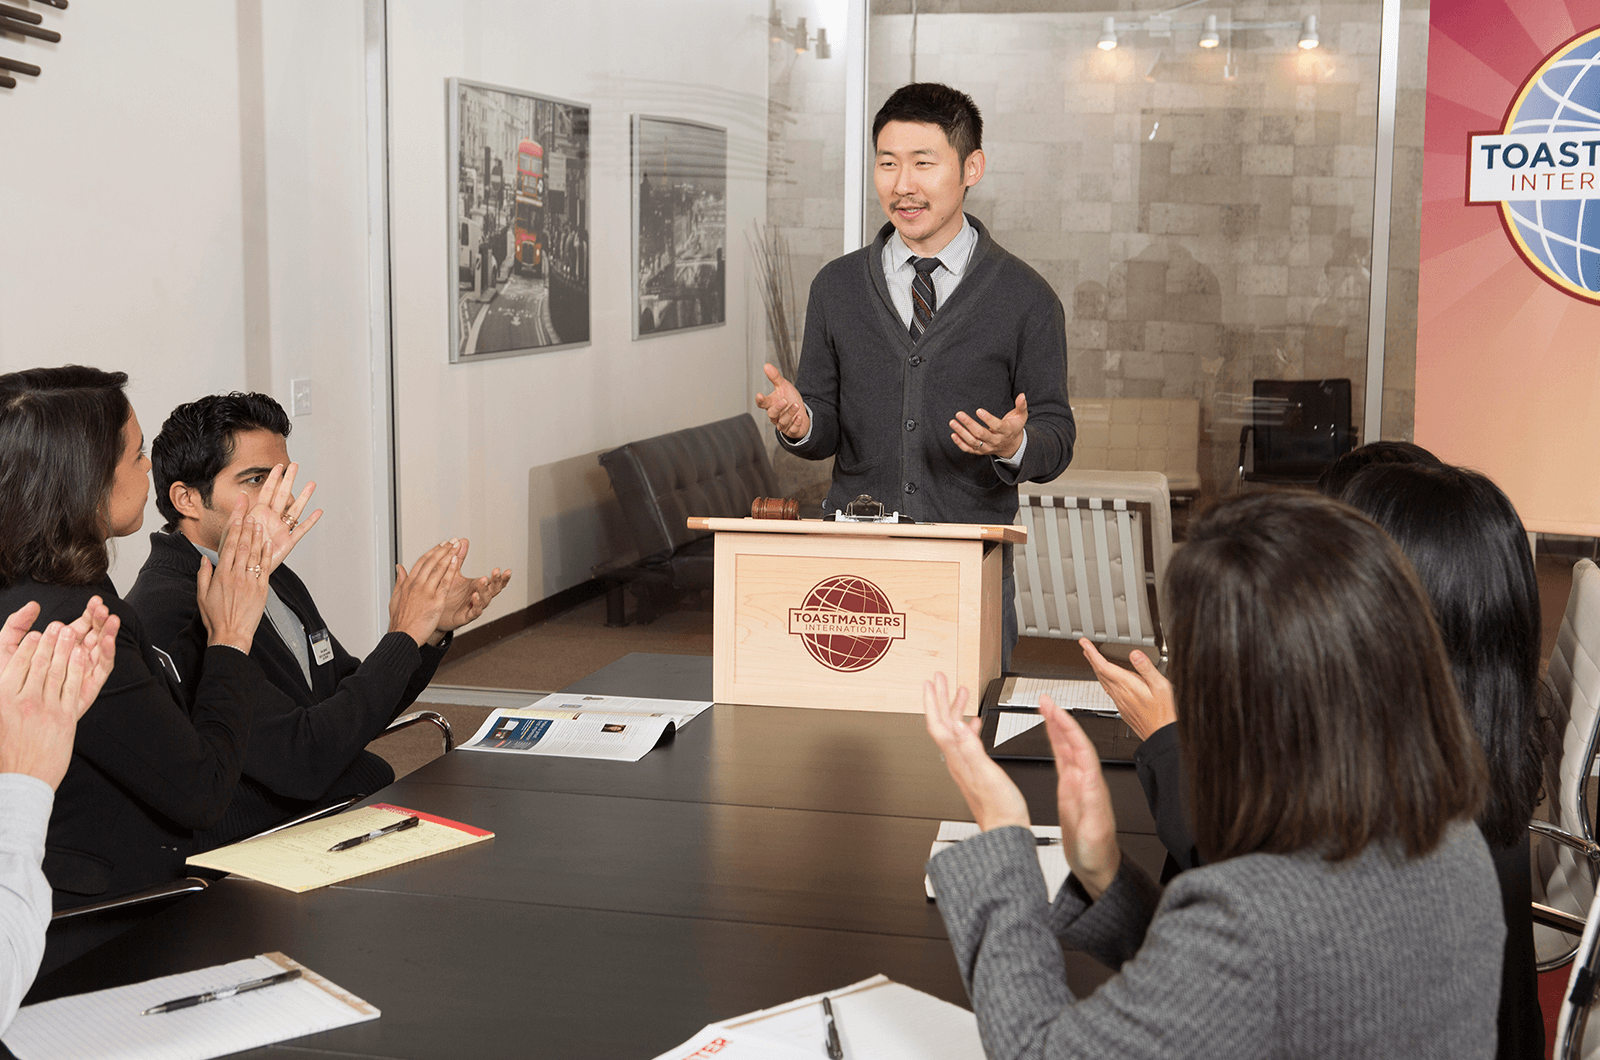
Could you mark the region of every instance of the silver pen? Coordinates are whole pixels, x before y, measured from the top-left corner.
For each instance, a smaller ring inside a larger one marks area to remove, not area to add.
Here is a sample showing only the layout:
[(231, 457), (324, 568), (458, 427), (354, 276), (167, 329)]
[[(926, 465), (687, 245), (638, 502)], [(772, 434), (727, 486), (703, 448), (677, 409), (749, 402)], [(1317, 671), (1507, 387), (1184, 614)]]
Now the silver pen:
[(238, 994), (300, 979), (302, 973), (301, 969), (295, 968), (271, 976), (200, 994), (172, 1000), (145, 1010), (140, 1015), (147, 1015), (163, 1013), (191, 1007), (208, 1002), (232, 997)]
[(374, 830), (368, 833), (345, 840), (335, 844), (329, 848), (328, 852), (337, 852), (350, 849), (382, 836), (415, 827), (421, 823), (419, 817), (409, 816), (400, 821), (385, 827)]
[(824, 995), (822, 999), (822, 1004), (825, 1014), (827, 1030), (827, 1038), (825, 1044), (828, 1057), (832, 1060), (843, 1060), (844, 1054), (838, 1033), (837, 1022), (829, 997)]

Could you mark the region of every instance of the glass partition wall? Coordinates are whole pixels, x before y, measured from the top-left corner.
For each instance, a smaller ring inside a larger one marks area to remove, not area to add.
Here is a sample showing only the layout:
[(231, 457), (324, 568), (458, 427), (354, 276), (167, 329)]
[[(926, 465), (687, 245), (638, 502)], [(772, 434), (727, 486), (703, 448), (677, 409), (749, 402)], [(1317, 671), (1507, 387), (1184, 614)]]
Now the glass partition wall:
[[(867, 22), (866, 104), (869, 116), (894, 88), (913, 79), (944, 81), (971, 93), (984, 114), (987, 172), (966, 206), (1004, 246), (1039, 270), (1061, 296), (1068, 317), (1070, 394), (1075, 398), (1179, 398), (1199, 402), (1202, 495), (1230, 492), (1254, 379), (1350, 379), (1355, 438), (1364, 440), (1378, 126), (1382, 0), (1270, 0), (1234, 5), (1205, 0), (1180, 7), (1030, 0), (873, 0)], [(816, 271), (841, 246), (845, 64), (783, 49), (771, 62), (772, 161), (767, 218), (790, 237), (799, 301)], [(1383, 437), (1410, 437), (1426, 6), (1407, 5), (1404, 22), (1388, 298)], [(862, 240), (871, 239), (884, 220), (868, 180)]]

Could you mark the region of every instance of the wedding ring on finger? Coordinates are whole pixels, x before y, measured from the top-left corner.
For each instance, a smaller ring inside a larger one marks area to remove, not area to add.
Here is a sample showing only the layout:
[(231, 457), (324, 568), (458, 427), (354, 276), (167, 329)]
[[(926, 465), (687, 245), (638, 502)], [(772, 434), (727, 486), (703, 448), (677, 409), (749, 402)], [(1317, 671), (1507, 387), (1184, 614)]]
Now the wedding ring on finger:
[(282, 516), (283, 521), (291, 532), (297, 525), (299, 520), (295, 517), (285, 512)]
[(252, 574), (255, 577), (260, 578), (262, 571), (262, 567), (259, 565), (251, 565), (246, 567), (246, 570)]

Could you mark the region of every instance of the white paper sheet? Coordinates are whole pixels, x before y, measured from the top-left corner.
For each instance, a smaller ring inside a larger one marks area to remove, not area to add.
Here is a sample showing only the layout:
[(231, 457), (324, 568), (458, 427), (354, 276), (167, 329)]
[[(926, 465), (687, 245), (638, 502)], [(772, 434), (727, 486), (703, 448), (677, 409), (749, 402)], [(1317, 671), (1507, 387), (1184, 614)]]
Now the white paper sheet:
[(143, 1010), (173, 1000), (270, 976), (298, 964), (277, 953), (23, 1007), (3, 1039), (20, 1060), (205, 1060), (379, 1017), (379, 1010), (306, 969), (302, 979), (175, 1011), (142, 1016)]
[(1057, 706), (1065, 710), (1080, 710), (1113, 715), (1118, 713), (1114, 702), (1097, 681), (1053, 678), (1036, 678), (1018, 677), (1005, 679), (999, 700), (1001, 706), (1038, 707), (1041, 693), (1048, 693)]
[[(1041, 870), (1044, 875), (1048, 900), (1052, 901), (1070, 874), (1061, 843), (1061, 830), (1059, 826), (1047, 826), (1033, 825), (1032, 830), (1036, 837), (1056, 839), (1056, 843), (1037, 847)], [(980, 834), (981, 830), (975, 822), (942, 821), (930, 852), (930, 858), (958, 842)], [(928, 898), (936, 898), (930, 878), (925, 874), (925, 890)]]
[(1005, 742), (1042, 724), (1044, 719), (1041, 715), (1014, 711), (998, 712), (994, 743), (997, 748)]
[(660, 1055), (656, 1060), (813, 1060), (815, 1053), (801, 1050), (748, 1033), (732, 1031), (725, 1027), (713, 1024), (706, 1027), (688, 1041)]
[[(982, 1060), (983, 1052), (972, 1012), (879, 975), (829, 993), (844, 1055), (851, 1060)], [(824, 1018), (819, 994), (711, 1025), (684, 1045), (660, 1055), (659, 1060), (781, 1060), (826, 1058)], [(705, 1050), (719, 1038), (728, 1044), (715, 1053)]]

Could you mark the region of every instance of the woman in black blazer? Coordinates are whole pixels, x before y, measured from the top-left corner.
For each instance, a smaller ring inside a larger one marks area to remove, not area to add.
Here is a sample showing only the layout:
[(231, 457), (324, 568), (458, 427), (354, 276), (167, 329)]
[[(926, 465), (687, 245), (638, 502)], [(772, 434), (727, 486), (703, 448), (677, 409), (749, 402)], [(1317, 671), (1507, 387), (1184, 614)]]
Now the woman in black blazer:
[(79, 724), (70, 766), (58, 789), (48, 831), (44, 866), (57, 910), (114, 897), (183, 876), (191, 834), (217, 821), (233, 795), (248, 737), (256, 687), (265, 679), (248, 653), (267, 598), (267, 575), (292, 545), (294, 507), (275, 481), (262, 495), (274, 499), (246, 513), (241, 500), (215, 569), (204, 563), (197, 585), (204, 628), (193, 631), (204, 669), (189, 688), (179, 682), (166, 655), (152, 646), (134, 612), (120, 599), (108, 577), (108, 539), (135, 533), (142, 524), (149, 477), (140, 426), (123, 391), (126, 374), (71, 366), (0, 375), (0, 557), (0, 614), (38, 600), (40, 630), (53, 620), (72, 622), (95, 595), (120, 619), (113, 673)]

